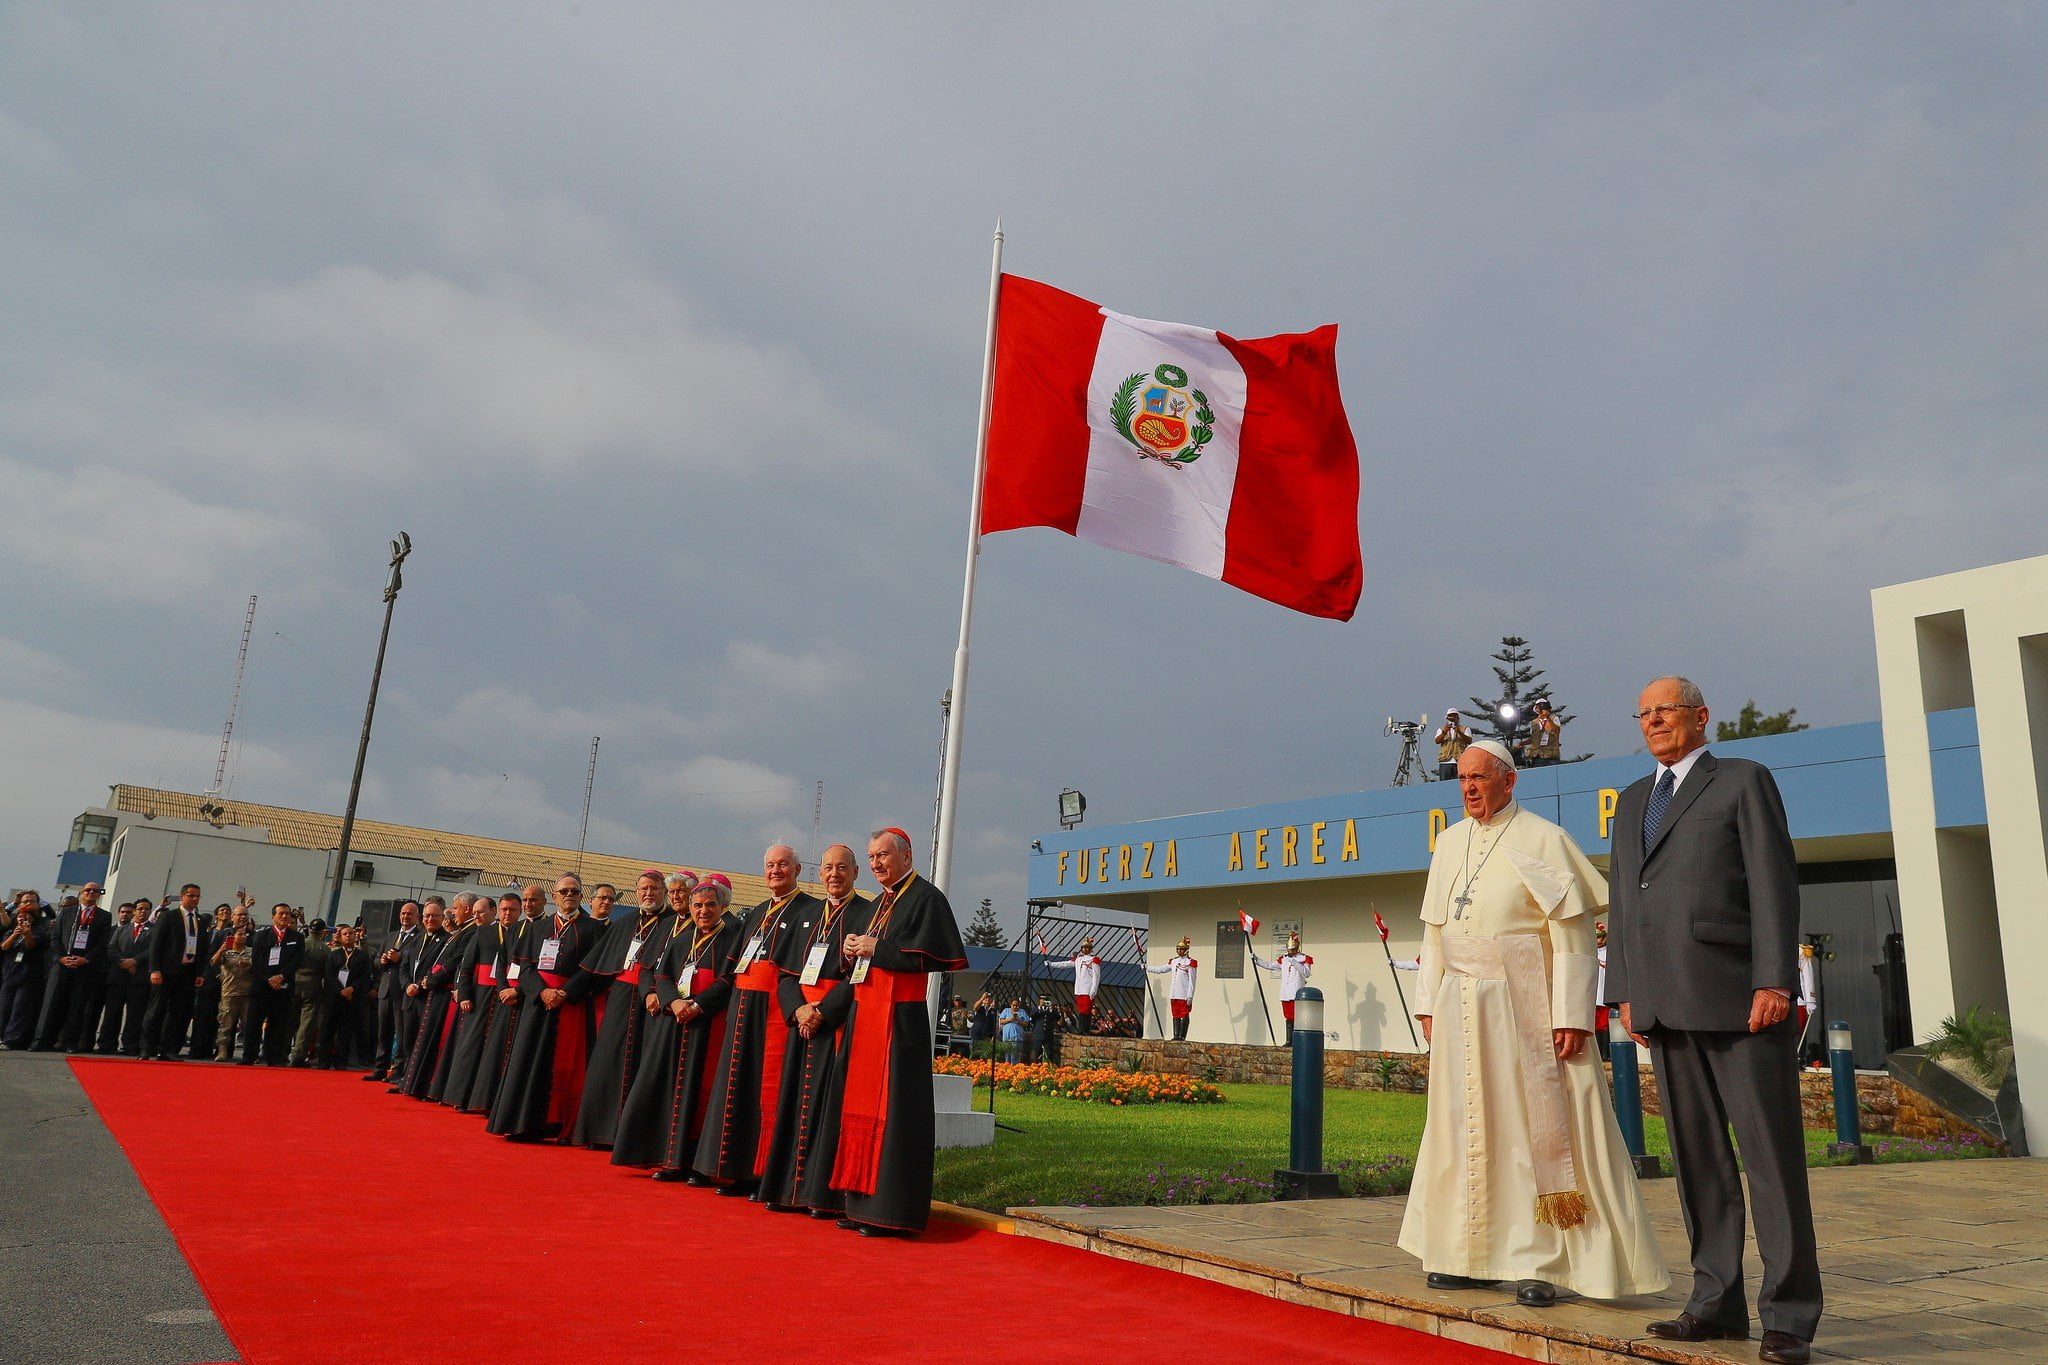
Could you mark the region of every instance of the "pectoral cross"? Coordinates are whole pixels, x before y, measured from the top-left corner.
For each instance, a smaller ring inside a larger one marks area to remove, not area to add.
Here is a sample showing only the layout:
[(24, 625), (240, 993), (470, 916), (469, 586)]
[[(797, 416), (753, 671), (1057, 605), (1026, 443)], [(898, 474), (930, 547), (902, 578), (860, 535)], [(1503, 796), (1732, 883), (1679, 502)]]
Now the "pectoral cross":
[(1472, 904), (1472, 898), (1468, 888), (1466, 892), (1455, 898), (1454, 904), (1458, 907), (1452, 918), (1462, 920), (1466, 909)]

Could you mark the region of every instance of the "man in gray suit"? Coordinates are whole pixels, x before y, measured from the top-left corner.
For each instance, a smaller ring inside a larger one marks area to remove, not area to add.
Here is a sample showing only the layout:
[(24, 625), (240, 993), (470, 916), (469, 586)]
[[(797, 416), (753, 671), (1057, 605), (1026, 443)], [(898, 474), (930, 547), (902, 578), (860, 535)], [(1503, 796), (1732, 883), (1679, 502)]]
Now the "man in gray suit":
[(1679, 1318), (1648, 1324), (1652, 1335), (1671, 1340), (1745, 1339), (1750, 1330), (1742, 1276), (1744, 1209), (1742, 1184), (1727, 1133), (1732, 1122), (1746, 1168), (1763, 1271), (1758, 1297), (1762, 1361), (1803, 1365), (1821, 1312), (1822, 1295), (1808, 1191), (1791, 998), (1796, 987), (1799, 904), (1796, 863), (1782, 802), (1769, 769), (1741, 759), (1718, 760), (1704, 749), (1709, 714), (1699, 689), (1685, 678), (1664, 676), (1642, 691), (1636, 717), (1659, 770), (1620, 794), (1612, 832), (1610, 936), (1606, 995), (1619, 1006), (1624, 1027), (1651, 1049), (1695, 1268), (1692, 1294)]

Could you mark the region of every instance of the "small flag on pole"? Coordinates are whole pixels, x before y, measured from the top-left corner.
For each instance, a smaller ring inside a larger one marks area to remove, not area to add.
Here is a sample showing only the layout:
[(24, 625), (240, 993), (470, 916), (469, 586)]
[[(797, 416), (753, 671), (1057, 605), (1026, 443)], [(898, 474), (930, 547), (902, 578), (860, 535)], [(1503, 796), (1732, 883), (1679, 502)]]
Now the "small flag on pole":
[(1039, 955), (1044, 956), (1047, 952), (1047, 948), (1041, 935), (1034, 940), (1034, 949)]
[(1256, 935), (1260, 925), (1260, 921), (1251, 916), (1240, 907), (1239, 911), (1241, 926), (1247, 937)]
[(1144, 947), (1137, 930), (1135, 926), (1130, 926), (1130, 934), (1134, 952), (1142, 962), (1145, 955)]
[(1306, 614), (1350, 620), (1362, 589), (1358, 455), (1338, 389), (1334, 328), (1243, 340), (1206, 328), (1126, 316), (1037, 281), (1002, 275), (980, 533), (1044, 525), (1098, 545), (1183, 567)]
[(1389, 930), (1387, 924), (1375, 909), (1372, 914), (1379, 936), (1384, 944), (1389, 940)]

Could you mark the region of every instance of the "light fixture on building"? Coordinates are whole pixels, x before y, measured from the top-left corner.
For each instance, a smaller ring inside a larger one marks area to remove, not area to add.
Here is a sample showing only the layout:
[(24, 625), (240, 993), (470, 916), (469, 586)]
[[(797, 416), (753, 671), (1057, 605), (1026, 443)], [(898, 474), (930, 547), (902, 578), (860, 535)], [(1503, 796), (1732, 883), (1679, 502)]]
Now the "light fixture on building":
[(1073, 789), (1066, 789), (1059, 795), (1059, 818), (1063, 829), (1070, 829), (1082, 822), (1086, 811), (1087, 803), (1085, 794)]

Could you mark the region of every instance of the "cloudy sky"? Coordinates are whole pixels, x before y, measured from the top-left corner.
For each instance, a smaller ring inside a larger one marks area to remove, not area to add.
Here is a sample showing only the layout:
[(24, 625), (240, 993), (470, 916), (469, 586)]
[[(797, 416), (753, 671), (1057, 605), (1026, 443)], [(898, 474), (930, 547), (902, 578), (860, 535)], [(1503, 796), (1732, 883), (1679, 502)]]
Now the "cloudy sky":
[(1348, 625), (1296, 616), (1200, 577), (1035, 530), (991, 537), (982, 553), (955, 901), (991, 896), (1021, 919), (1024, 849), (1069, 784), (1088, 792), (1091, 824), (1385, 785), (1397, 754), (1381, 725), (1488, 689), (1498, 637), (1524, 634), (1573, 711), (1575, 750), (1630, 751), (1634, 691), (1653, 672), (1688, 671), (1729, 714), (1748, 696), (1822, 725), (1876, 717), (1867, 594), (1873, 586), (2041, 552), (2048, 493), (2048, 18), (2020, 5), (1208, 5), (0, 4), (0, 882), (47, 886), (72, 817), (119, 781), (204, 790), (211, 782), (246, 599), (260, 595), (228, 796), (339, 810), (352, 762), (391, 535), (413, 534), (365, 789), (366, 816), (573, 844), (590, 737), (603, 736), (590, 842), (602, 850), (748, 868), (775, 837), (809, 848), (816, 781), (828, 839), (889, 822), (927, 831), (958, 610), (991, 229), (1002, 218), (1008, 267), (1131, 313), (1254, 335), (1339, 323), (1341, 377), (1362, 460), (1365, 599)]

